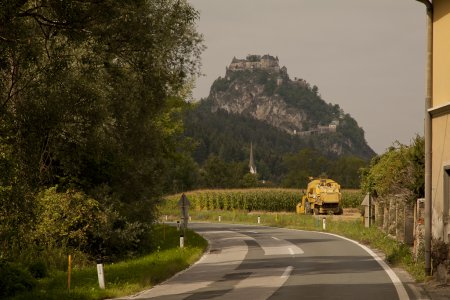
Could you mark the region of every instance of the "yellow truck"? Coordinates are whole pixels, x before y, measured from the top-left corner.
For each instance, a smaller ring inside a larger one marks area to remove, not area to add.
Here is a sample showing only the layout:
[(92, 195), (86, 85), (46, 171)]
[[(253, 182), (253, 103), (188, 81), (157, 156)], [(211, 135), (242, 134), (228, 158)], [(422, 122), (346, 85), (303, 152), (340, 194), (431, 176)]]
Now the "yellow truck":
[(343, 212), (341, 205), (341, 198), (340, 185), (333, 180), (329, 179), (312, 179), (308, 184), (306, 191), (302, 197), (301, 202), (297, 203), (296, 210), (298, 214), (330, 214), (328, 213), (337, 214), (342, 214)]

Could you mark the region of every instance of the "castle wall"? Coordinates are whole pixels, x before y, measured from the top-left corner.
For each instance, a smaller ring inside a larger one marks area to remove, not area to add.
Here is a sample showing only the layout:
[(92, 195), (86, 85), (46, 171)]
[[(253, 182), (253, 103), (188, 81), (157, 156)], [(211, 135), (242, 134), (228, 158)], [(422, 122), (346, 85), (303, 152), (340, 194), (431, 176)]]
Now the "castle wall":
[[(250, 61), (246, 59), (238, 59), (234, 58), (228, 68), (229, 71), (251, 70), (258, 69), (279, 72), (280, 68), (278, 63), (278, 59), (268, 55), (263, 56), (263, 57), (256, 61)], [(254, 60), (254, 58), (256, 56), (252, 56)]]

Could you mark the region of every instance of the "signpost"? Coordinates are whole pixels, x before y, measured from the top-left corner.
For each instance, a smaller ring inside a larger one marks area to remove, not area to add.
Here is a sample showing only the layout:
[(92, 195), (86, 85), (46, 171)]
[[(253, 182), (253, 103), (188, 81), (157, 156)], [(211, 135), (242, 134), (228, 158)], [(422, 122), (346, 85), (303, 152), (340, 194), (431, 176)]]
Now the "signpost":
[[(188, 226), (189, 215), (188, 211), (190, 204), (190, 203), (186, 195), (183, 193), (179, 201), (178, 202), (178, 206), (180, 207), (181, 215), (181, 225), (183, 229), (183, 233), (180, 237), (180, 247), (184, 246), (185, 241), (186, 237), (186, 230)], [(183, 239), (183, 243), (181, 243), (181, 239)]]
[(365, 227), (368, 228), (372, 225), (372, 217), (373, 213), (372, 208), (372, 200), (370, 194), (371, 193), (367, 193), (361, 205), (365, 207), (364, 220)]

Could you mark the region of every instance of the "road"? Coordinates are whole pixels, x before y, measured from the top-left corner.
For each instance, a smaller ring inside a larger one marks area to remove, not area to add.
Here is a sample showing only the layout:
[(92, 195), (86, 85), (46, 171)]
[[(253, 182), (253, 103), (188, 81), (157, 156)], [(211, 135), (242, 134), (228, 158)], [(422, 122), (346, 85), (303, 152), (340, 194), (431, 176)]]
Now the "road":
[(413, 284), (403, 284), (397, 275), (369, 249), (350, 240), (338, 236), (325, 233), (304, 231), (258, 226), (194, 223), (189, 226), (209, 240), (210, 246), (207, 254), (193, 266), (162, 284), (126, 299), (144, 299), (171, 300), (185, 299), (189, 300), (212, 299), (234, 300), (245, 299), (251, 300), (270, 299), (368, 299), (425, 299)]

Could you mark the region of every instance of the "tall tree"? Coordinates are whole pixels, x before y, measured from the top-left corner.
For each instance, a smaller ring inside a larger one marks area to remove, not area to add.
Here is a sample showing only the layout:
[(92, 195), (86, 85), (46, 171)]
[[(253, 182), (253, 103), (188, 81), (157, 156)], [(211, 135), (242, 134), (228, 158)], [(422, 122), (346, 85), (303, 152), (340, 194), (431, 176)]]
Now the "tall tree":
[[(203, 48), (201, 35), (196, 32), (195, 23), (199, 14), (184, 0), (92, 0), (80, 1), (38, 0), (34, 1), (12, 0), (0, 2), (0, 128), (2, 161), (0, 173), (8, 172), (0, 186), (10, 186), (12, 191), (26, 187), (30, 195), (42, 187), (59, 185), (60, 189), (75, 187), (104, 200), (115, 199), (130, 217), (151, 221), (153, 202), (146, 206), (146, 211), (142, 210), (142, 202), (156, 197), (160, 193), (168, 162), (176, 148), (176, 137), (180, 132), (181, 124), (178, 112), (185, 94), (185, 87), (198, 72), (200, 54)], [(6, 201), (16, 201), (10, 195), (2, 195)]]

